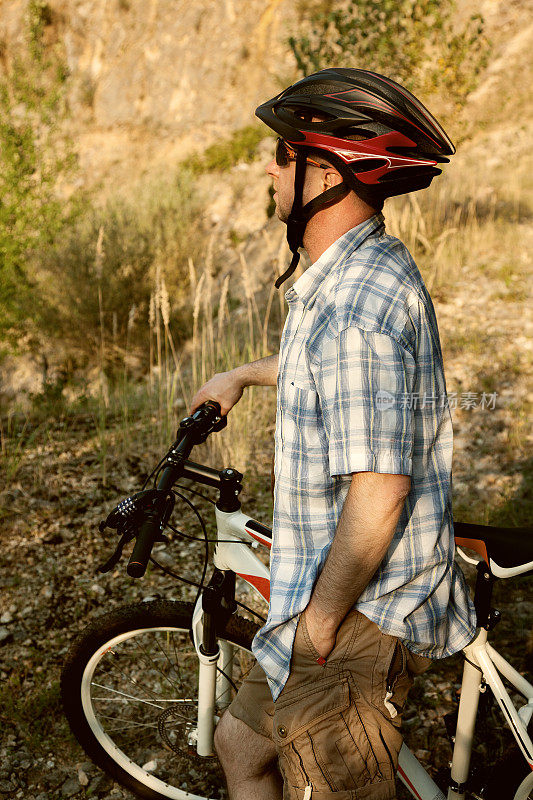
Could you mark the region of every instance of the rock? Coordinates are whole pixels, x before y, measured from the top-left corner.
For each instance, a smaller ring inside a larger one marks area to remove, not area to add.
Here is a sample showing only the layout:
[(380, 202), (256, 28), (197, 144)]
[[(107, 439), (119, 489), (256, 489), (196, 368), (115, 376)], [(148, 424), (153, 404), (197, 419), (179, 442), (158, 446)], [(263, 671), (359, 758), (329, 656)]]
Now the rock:
[(87, 775), (84, 770), (80, 768), (78, 771), (78, 780), (80, 785), (84, 787), (88, 785), (89, 781), (89, 779)]
[(45, 544), (49, 544), (54, 545), (63, 543), (64, 539), (62, 535), (59, 531), (50, 533), (41, 540)]
[(69, 798), (74, 796), (81, 791), (80, 784), (77, 778), (68, 778), (62, 786), (61, 790), (61, 794), (63, 798)]
[(113, 784), (112, 780), (106, 775), (100, 774), (93, 778), (86, 790), (87, 796), (92, 796), (107, 791), (111, 789)]
[(8, 611), (1, 615), (0, 617), (0, 624), (7, 624), (13, 621), (13, 615)]
[(16, 791), (17, 785), (10, 780), (2, 780), (0, 783), (0, 795), (8, 795)]
[(65, 779), (65, 775), (63, 771), (58, 769), (52, 769), (45, 777), (44, 779), (47, 786), (54, 789), (63, 784)]
[(13, 638), (12, 632), (8, 629), (4, 627), (0, 627), (0, 645), (5, 644), (10, 640)]
[(176, 560), (169, 552), (164, 549), (162, 549), (155, 552), (154, 555), (155, 560), (165, 567), (171, 567), (175, 566)]

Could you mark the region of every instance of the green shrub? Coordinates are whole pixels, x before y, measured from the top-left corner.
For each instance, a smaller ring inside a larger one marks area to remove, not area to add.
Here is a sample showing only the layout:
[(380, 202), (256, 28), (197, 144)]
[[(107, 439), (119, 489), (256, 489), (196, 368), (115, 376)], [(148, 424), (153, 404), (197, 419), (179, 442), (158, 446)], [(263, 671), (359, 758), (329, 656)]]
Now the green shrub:
[(70, 148), (57, 134), (58, 122), (64, 114), (63, 89), (65, 70), (60, 54), (56, 51), (48, 58), (42, 43), (44, 28), (52, 22), (49, 6), (40, 0), (32, 0), (28, 5), (25, 43), (13, 58), (9, 73), (0, 71), (0, 336), (13, 348), (20, 339), (36, 333), (35, 321), (37, 298), (34, 278), (28, 265), (32, 254), (48, 246), (58, 234), (70, 211), (62, 207), (54, 193), (55, 182), (59, 173), (68, 170), (72, 163)]
[(474, 87), (477, 76), (487, 61), (489, 45), (483, 34), (484, 27), (483, 18), (477, 13), (458, 25), (455, 0), (329, 0), (304, 0), (300, 5), (299, 34), (288, 39), (300, 73), (304, 75), (330, 66), (341, 67), (357, 67), (384, 73), (406, 86), (424, 94), (435, 90), (445, 92), (458, 104), (463, 103), (467, 93)]
[(268, 131), (255, 126), (247, 126), (232, 133), (227, 140), (210, 145), (201, 155), (196, 155), (185, 162), (195, 174), (217, 171), (227, 171), (240, 162), (250, 163), (255, 158), (258, 144), (268, 135)]

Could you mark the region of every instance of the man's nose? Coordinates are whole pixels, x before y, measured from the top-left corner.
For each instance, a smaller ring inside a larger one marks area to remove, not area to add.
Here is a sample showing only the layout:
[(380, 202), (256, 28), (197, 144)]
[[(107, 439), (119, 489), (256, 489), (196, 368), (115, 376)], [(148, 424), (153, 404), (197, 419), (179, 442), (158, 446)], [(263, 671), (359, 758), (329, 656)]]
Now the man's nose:
[(266, 173), (272, 177), (277, 177), (279, 174), (279, 168), (277, 164), (276, 163), (275, 158), (272, 158), (270, 162), (266, 165), (265, 169)]

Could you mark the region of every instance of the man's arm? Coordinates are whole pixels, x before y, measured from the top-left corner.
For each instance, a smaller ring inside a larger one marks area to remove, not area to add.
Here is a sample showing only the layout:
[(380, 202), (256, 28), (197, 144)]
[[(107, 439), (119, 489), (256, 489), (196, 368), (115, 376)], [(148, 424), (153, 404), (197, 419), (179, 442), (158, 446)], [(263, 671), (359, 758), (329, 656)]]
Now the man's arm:
[(353, 474), (351, 483), (333, 541), (322, 571), (316, 583), (309, 603), (305, 611), (305, 618), (310, 637), (317, 651), (326, 658), (334, 647), (336, 634), (341, 622), (370, 581), (384, 557), (391, 542), (410, 486), (410, 476), (404, 475), (359, 472)]
[(226, 415), (242, 396), (244, 388), (251, 385), (272, 386), (276, 385), (278, 370), (278, 353), (240, 366), (227, 372), (216, 374), (200, 388), (191, 401), (191, 413), (199, 406), (207, 400), (215, 400), (220, 404), (222, 415)]

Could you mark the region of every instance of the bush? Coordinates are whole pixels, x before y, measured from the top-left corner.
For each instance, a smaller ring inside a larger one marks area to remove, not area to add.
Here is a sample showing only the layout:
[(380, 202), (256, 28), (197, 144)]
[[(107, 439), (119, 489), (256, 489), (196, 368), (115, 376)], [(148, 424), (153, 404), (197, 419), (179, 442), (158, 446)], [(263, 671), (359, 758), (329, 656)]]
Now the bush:
[(482, 15), (474, 14), (459, 24), (454, 0), (311, 0), (304, 0), (300, 5), (300, 20), (297, 35), (288, 39), (299, 70), (304, 75), (330, 66), (341, 67), (357, 67), (384, 73), (409, 88), (415, 87), (423, 94), (436, 91), (444, 93), (457, 104), (463, 103), (468, 92), (474, 87), (477, 76), (488, 59), (489, 44), (483, 34), (484, 26)]
[(195, 174), (216, 171), (227, 171), (240, 162), (251, 162), (255, 158), (258, 144), (269, 134), (266, 129), (253, 126), (247, 126), (232, 133), (230, 138), (224, 141), (216, 143), (208, 147), (201, 155), (197, 155), (185, 162)]
[(39, 254), (39, 268), (42, 303), (40, 316), (45, 330), (68, 346), (90, 357), (100, 353), (104, 344), (106, 361), (111, 363), (115, 358), (122, 363), (124, 350), (147, 342), (150, 297), (154, 290), (156, 272), (164, 277), (169, 297), (169, 311), (178, 340), (188, 335), (190, 312), (184, 303), (188, 286), (188, 258), (196, 256), (201, 230), (201, 219), (190, 174), (181, 173), (175, 179), (153, 185), (138, 196), (135, 203), (118, 200), (111, 201), (102, 209), (87, 207), (73, 225), (66, 227), (60, 240)]
[[(34, 281), (28, 266), (31, 254), (49, 245), (58, 233), (67, 214), (54, 195), (54, 185), (59, 172), (67, 170), (72, 161), (68, 147), (57, 134), (57, 125), (64, 113), (62, 86), (66, 74), (58, 51), (48, 58), (42, 43), (44, 28), (52, 22), (49, 6), (40, 0), (31, 0), (28, 5), (25, 44), (13, 59), (9, 72), (0, 72), (0, 334), (12, 349), (20, 339), (36, 332), (35, 319), (37, 298)], [(0, 42), (0, 51), (7, 46)]]

